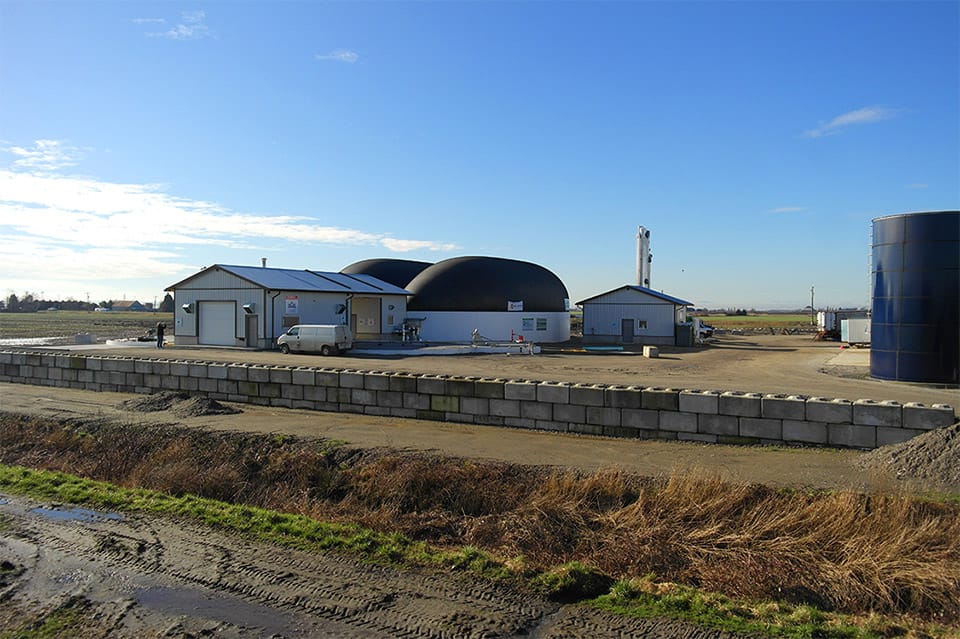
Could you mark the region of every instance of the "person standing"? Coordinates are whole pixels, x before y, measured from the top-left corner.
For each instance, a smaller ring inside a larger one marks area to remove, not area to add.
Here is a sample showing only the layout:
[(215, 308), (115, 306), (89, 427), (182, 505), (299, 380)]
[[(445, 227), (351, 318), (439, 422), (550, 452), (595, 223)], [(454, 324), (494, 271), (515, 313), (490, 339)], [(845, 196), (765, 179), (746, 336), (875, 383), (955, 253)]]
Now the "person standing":
[(157, 346), (158, 350), (163, 348), (165, 325), (163, 322), (158, 322), (156, 328)]

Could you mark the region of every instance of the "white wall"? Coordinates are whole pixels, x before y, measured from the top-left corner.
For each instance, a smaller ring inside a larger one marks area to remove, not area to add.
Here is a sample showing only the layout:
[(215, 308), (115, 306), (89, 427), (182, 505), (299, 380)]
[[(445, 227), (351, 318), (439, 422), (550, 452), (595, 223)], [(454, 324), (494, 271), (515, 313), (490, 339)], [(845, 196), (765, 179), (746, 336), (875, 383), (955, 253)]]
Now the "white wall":
[[(482, 337), (497, 341), (508, 341), (513, 337), (523, 335), (525, 342), (546, 343), (566, 342), (570, 336), (570, 317), (568, 312), (539, 313), (527, 312), (463, 312), (413, 311), (406, 314), (412, 318), (426, 318), (422, 325), (420, 337), (424, 341), (449, 342), (471, 342), (473, 329), (477, 329)], [(546, 321), (546, 330), (536, 330), (538, 319)], [(524, 319), (528, 319), (527, 326), (524, 325)]]

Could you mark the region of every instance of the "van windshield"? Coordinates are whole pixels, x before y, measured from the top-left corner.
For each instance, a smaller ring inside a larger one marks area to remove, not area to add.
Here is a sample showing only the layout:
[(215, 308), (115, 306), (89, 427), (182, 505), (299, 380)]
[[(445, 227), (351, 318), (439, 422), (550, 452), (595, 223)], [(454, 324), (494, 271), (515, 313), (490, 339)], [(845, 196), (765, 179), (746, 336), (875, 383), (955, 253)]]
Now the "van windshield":
[(287, 332), (288, 336), (289, 335), (295, 336), (299, 334), (299, 327), (291, 327)]

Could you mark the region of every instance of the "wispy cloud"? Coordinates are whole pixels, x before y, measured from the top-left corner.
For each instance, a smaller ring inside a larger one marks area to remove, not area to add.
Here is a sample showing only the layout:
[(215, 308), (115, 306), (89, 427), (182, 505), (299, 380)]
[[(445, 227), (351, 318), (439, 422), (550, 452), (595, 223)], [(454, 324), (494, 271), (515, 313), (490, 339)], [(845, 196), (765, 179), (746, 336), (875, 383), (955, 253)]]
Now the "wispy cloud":
[(814, 138), (836, 134), (848, 126), (875, 123), (893, 118), (898, 114), (898, 110), (880, 106), (870, 106), (844, 113), (825, 123), (821, 122), (818, 126), (805, 132), (805, 136)]
[(779, 214), (794, 213), (806, 211), (808, 209), (805, 207), (787, 206), (785, 207), (780, 207), (768, 210), (770, 213)]
[(315, 59), (320, 60), (326, 60), (337, 61), (351, 64), (357, 62), (359, 58), (359, 55), (353, 51), (345, 49), (337, 49), (326, 54), (315, 54)]
[(83, 153), (83, 149), (71, 146), (56, 140), (35, 140), (33, 147), (9, 146), (2, 149), (2, 150), (17, 157), (12, 165), (18, 168), (37, 171), (53, 171), (74, 166)]
[(135, 18), (130, 21), (135, 24), (163, 24), (167, 21), (163, 18)]
[[(175, 40), (187, 40), (200, 39), (210, 35), (210, 31), (205, 22), (206, 15), (204, 11), (190, 11), (181, 13), (181, 20), (177, 25), (167, 31), (150, 33), (148, 35), (152, 37), (162, 37)], [(158, 19), (162, 23), (166, 20)]]
[[(159, 185), (109, 182), (86, 177), (73, 177), (40, 171), (76, 164), (66, 160), (60, 143), (48, 140), (38, 142), (34, 150), (11, 147), (19, 158), (6, 169), (0, 167), (0, 253), (6, 257), (0, 264), (0, 281), (38, 287), (30, 281), (69, 282), (174, 276), (193, 266), (184, 265), (189, 246), (216, 246), (233, 249), (310, 243), (332, 245), (370, 246), (397, 253), (419, 250), (450, 251), (458, 247), (453, 243), (394, 237), (385, 233), (371, 232), (323, 223), (321, 217), (241, 213), (215, 203), (172, 195)], [(84, 290), (65, 284), (63, 290)], [(51, 282), (45, 290), (55, 290)]]

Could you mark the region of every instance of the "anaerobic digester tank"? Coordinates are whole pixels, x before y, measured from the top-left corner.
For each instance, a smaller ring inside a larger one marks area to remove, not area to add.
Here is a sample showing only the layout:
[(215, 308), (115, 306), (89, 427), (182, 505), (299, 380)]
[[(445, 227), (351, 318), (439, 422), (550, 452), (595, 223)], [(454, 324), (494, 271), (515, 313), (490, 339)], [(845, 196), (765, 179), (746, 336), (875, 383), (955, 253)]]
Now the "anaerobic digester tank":
[(873, 220), (872, 266), (871, 273), (873, 289), (870, 368), (871, 376), (880, 379), (957, 385), (960, 381), (960, 211), (941, 211), (884, 216)]

